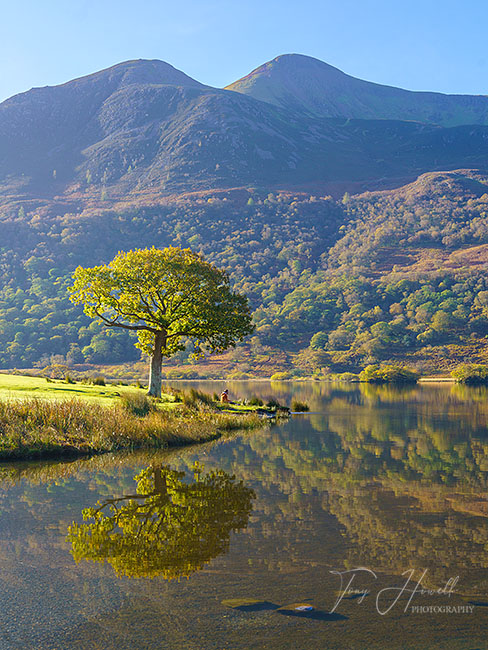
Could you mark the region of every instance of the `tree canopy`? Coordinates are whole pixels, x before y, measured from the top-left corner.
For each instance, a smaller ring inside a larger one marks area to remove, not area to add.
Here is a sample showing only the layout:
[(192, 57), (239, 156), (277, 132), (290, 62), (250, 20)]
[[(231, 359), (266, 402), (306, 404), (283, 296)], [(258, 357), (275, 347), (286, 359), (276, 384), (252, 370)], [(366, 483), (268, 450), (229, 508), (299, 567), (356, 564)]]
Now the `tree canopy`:
[(249, 306), (245, 296), (232, 291), (227, 272), (216, 267), (189, 249), (170, 247), (161, 250), (153, 247), (126, 252), (119, 252), (109, 264), (90, 268), (78, 267), (73, 274), (74, 284), (70, 287), (71, 299), (75, 304), (83, 303), (86, 314), (101, 321), (105, 326), (135, 331), (137, 335), (136, 347), (152, 357), (149, 393), (159, 397), (161, 390), (161, 359), (185, 348), (185, 338), (193, 339), (197, 356), (205, 351), (222, 352), (253, 331)]
[(253, 491), (224, 471), (216, 471), (205, 474), (197, 463), (194, 467), (194, 482), (184, 482), (185, 473), (161, 466), (146, 468), (136, 476), (137, 486), (135, 494), (107, 500), (83, 511), (83, 518), (87, 523), (72, 523), (68, 530), (68, 540), (71, 544), (73, 557), (78, 563), (81, 559), (110, 563), (117, 574), (132, 577), (155, 577), (159, 575), (169, 580), (185, 577), (202, 568), (205, 563), (228, 550), (230, 533), (246, 527), (255, 495)]

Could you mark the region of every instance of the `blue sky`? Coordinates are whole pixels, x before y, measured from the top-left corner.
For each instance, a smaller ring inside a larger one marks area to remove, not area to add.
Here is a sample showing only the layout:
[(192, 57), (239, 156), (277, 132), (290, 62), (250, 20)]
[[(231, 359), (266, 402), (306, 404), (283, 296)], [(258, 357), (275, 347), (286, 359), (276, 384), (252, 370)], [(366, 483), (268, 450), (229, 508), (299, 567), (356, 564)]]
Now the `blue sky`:
[(488, 2), (481, 0), (330, 0), (183, 0), (179, 2), (162, 0), (19, 0), (15, 3), (4, 0), (0, 25), (0, 54), (2, 65), (0, 80), (0, 100), (32, 87), (57, 84), (128, 59), (153, 58), (164, 60), (204, 83), (221, 87), (246, 74), (254, 68), (279, 54), (295, 52), (316, 57), (360, 78), (415, 90), (431, 90), (454, 93), (488, 94), (488, 54), (486, 50), (486, 28), (488, 24)]

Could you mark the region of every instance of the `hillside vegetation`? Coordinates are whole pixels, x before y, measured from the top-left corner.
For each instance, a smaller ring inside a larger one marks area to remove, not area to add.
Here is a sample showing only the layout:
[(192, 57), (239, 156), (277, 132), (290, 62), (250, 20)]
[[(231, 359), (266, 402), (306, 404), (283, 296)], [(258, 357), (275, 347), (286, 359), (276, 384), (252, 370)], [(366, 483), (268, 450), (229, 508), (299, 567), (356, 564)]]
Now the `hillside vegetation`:
[[(88, 319), (67, 300), (70, 271), (78, 264), (89, 265), (110, 259), (118, 251), (138, 246), (177, 244), (202, 252), (208, 259), (229, 270), (236, 287), (249, 295), (255, 313), (256, 333), (247, 344), (231, 354), (231, 367), (244, 359), (268, 359), (269, 376), (274, 365), (294, 367), (306, 375), (327, 368), (337, 371), (354, 370), (381, 359), (411, 357), (422, 366), (422, 356), (414, 357), (421, 350), (455, 358), (457, 345), (480, 361), (478, 345), (488, 333), (488, 283), (485, 270), (488, 263), (488, 230), (486, 218), (488, 203), (488, 177), (480, 173), (460, 172), (427, 174), (411, 185), (396, 190), (336, 199), (287, 193), (274, 194), (256, 190), (223, 196), (180, 199), (164, 206), (83, 212), (42, 219), (34, 213), (3, 220), (4, 237), (12, 244), (0, 253), (5, 282), (0, 291), (0, 362), (3, 367), (45, 365), (53, 361), (73, 363), (112, 363), (139, 359), (128, 334), (103, 329)], [(180, 353), (175, 360), (185, 364), (189, 353)], [(22, 231), (22, 236), (14, 237), (9, 233)]]
[[(280, 57), (227, 90), (209, 88), (161, 61), (130, 61), (60, 86), (29, 91), (0, 103), (0, 368), (85, 364), (137, 363), (139, 356), (127, 332), (102, 329), (68, 301), (67, 289), (76, 265), (90, 266), (109, 261), (119, 250), (176, 245), (193, 249), (230, 273), (235, 287), (250, 296), (256, 327), (254, 336), (225, 357), (214, 373), (203, 361), (194, 372), (213, 377), (234, 371), (269, 376), (276, 372), (323, 376), (331, 372), (354, 371), (381, 361), (406, 361), (421, 371), (445, 372), (461, 361), (485, 363), (488, 328), (488, 173), (484, 171), (488, 153), (488, 132), (483, 111), (488, 99), (412, 93), (361, 82), (309, 57)], [(393, 111), (393, 98), (409, 96), (409, 115)], [(352, 101), (358, 88), (371, 100), (362, 114)], [(188, 367), (191, 348), (167, 364)], [(298, 102), (281, 101), (292, 91)], [(267, 97), (256, 95), (255, 88), (266, 88)]]

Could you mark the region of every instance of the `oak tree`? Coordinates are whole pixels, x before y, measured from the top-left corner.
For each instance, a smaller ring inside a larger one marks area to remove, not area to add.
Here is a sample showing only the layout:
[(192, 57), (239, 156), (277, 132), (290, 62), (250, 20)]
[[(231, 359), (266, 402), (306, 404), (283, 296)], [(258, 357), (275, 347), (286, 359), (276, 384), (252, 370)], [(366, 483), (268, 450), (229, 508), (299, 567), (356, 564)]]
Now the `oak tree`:
[(78, 267), (73, 274), (74, 284), (70, 287), (71, 299), (75, 304), (84, 304), (84, 312), (91, 317), (98, 318), (105, 326), (128, 329), (137, 333), (137, 347), (151, 357), (148, 394), (160, 398), (162, 359), (185, 349), (185, 342), (190, 339), (194, 341), (196, 357), (206, 352), (222, 352), (253, 331), (249, 306), (246, 297), (232, 290), (227, 272), (216, 267), (191, 250), (174, 247), (159, 249), (153, 247), (118, 253), (108, 265), (89, 268)]

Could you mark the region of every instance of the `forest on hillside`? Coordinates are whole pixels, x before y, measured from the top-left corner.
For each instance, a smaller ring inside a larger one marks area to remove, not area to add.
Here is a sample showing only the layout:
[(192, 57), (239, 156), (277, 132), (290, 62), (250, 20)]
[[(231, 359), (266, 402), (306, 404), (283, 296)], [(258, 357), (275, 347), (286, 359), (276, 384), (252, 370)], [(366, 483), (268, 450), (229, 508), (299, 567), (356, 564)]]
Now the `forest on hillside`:
[[(15, 212), (0, 214), (0, 262), (3, 280), (0, 289), (0, 368), (42, 367), (51, 363), (100, 364), (135, 361), (140, 357), (129, 334), (100, 327), (69, 302), (67, 290), (75, 267), (108, 262), (120, 250), (156, 246), (179, 245), (202, 253), (207, 259), (228, 270), (235, 287), (249, 296), (256, 326), (255, 334), (232, 354), (231, 362), (238, 363), (244, 350), (252, 363), (253, 357), (269, 358), (268, 375), (273, 371), (273, 364), (301, 375), (354, 371), (366, 364), (393, 358), (408, 361), (422, 370), (457, 349), (461, 356), (481, 354), (488, 331), (488, 248), (488, 177), (477, 172), (426, 173), (413, 184), (395, 190), (334, 198), (301, 193), (248, 190), (235, 197), (225, 195), (180, 197), (163, 205), (129, 205), (119, 209), (100, 207), (65, 213), (19, 205)], [(190, 363), (191, 347), (177, 356), (178, 364)]]

